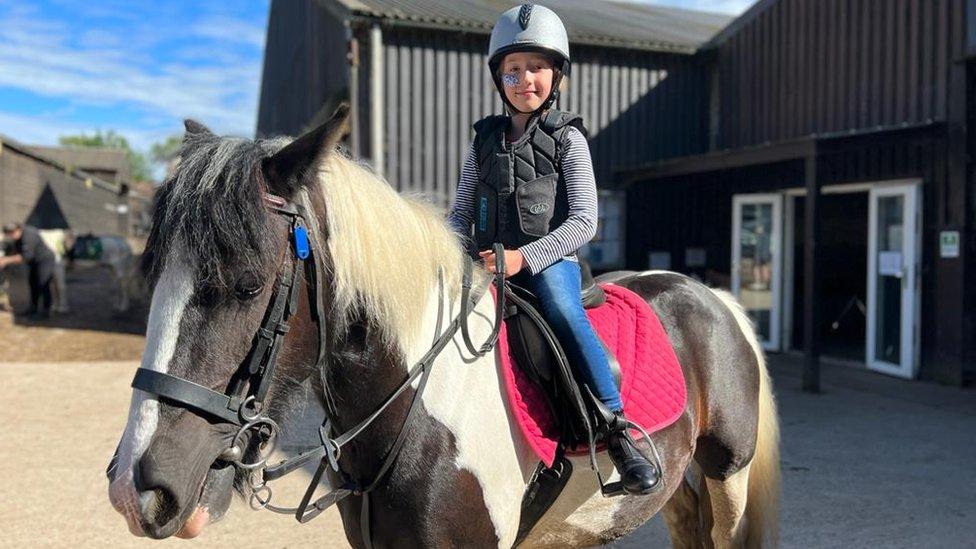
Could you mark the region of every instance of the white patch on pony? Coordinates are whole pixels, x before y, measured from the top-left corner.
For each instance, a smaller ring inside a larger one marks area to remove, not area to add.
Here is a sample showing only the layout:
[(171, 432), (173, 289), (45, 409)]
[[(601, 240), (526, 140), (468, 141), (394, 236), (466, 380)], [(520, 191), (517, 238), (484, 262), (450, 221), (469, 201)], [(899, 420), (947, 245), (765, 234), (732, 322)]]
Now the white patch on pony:
[[(148, 321), (146, 346), (140, 367), (160, 372), (167, 372), (174, 353), (180, 330), (180, 323), (186, 306), (193, 293), (193, 269), (174, 252), (169, 258), (154, 291)], [(134, 484), (134, 466), (148, 447), (157, 426), (159, 409), (156, 397), (134, 388), (130, 407), (129, 418), (117, 451), (116, 474), (109, 488), (110, 499), (113, 505), (126, 519), (132, 532), (137, 535), (142, 534), (138, 519), (140, 510), (139, 497)]]
[[(606, 498), (600, 492), (596, 476), (590, 467), (589, 456), (574, 456), (569, 458), (573, 468), (572, 476), (561, 494), (533, 530), (524, 543), (528, 546), (587, 546), (601, 543), (603, 533), (612, 529), (616, 524), (615, 516), (625, 497)], [(597, 463), (605, 482), (616, 482), (620, 478), (606, 452), (597, 455)]]
[[(423, 397), (424, 406), (430, 415), (448, 428), (455, 438), (457, 450), (456, 464), (459, 470), (466, 470), (475, 476), (481, 486), (485, 503), (501, 547), (512, 547), (517, 534), (522, 496), (537, 461), (521, 434), (514, 429), (504, 396), (504, 390), (495, 361), (496, 353), (492, 352), (474, 361), (458, 333), (437, 359)], [(487, 291), (468, 319), (473, 345), (480, 346), (490, 334), (494, 317), (494, 301)], [(437, 292), (432, 290), (423, 325), (431, 327), (437, 326)], [(436, 335), (431, 332), (430, 339), (409, 351), (410, 365), (423, 355)], [(457, 315), (459, 300), (455, 299), (445, 310), (440, 325), (445, 326)]]
[[(458, 452), (457, 467), (471, 472), (478, 480), (501, 547), (511, 547), (517, 534), (523, 494), (539, 460), (526, 442), (509, 409), (503, 381), (500, 377), (496, 351), (473, 361), (459, 334), (438, 358), (423, 398), (428, 413), (448, 428), (455, 437)], [(604, 498), (601, 493), (587, 457), (572, 457), (573, 474), (560, 496), (525, 542), (546, 540), (542, 545), (569, 545), (592, 544), (616, 525), (615, 516), (624, 498)], [(490, 334), (494, 317), (494, 302), (488, 291), (468, 318), (472, 343), (478, 348)], [(606, 452), (597, 457), (601, 472), (607, 482), (620, 480)], [(437, 292), (430, 292), (431, 296), (424, 322), (424, 326), (437, 326)], [(431, 333), (426, 341), (408, 353), (409, 364), (413, 364), (426, 352), (435, 335)], [(457, 314), (457, 299), (441, 320), (443, 327)], [(485, 285), (484, 272), (478, 271), (473, 286), (478, 287)]]
[(744, 468), (734, 473), (724, 480), (705, 478), (711, 505), (711, 512), (713, 524), (710, 534), (715, 548), (738, 547), (743, 546), (742, 537), (744, 533), (746, 505), (748, 500), (749, 464)]

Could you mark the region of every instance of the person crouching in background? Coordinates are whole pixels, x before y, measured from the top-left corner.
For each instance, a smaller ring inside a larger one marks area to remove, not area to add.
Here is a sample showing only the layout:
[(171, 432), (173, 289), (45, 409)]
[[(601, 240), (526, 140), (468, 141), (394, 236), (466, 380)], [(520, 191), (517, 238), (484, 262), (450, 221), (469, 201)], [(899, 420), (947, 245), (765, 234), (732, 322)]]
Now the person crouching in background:
[(16, 223), (3, 226), (4, 237), (13, 242), (13, 254), (0, 257), (0, 268), (21, 264), (26, 264), (29, 270), (30, 308), (24, 313), (29, 318), (35, 320), (49, 317), (52, 302), (51, 285), (55, 264), (55, 257), (53, 253), (43, 242), (37, 229), (31, 226)]

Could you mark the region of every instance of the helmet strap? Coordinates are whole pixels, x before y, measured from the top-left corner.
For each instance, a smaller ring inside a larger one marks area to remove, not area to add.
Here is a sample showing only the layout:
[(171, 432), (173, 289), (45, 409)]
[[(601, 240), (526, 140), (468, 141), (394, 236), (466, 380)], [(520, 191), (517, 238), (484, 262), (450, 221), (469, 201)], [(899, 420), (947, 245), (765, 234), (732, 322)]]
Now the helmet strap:
[(560, 94), (560, 90), (559, 88), (561, 84), (563, 73), (561, 70), (555, 70), (552, 85), (552, 89), (550, 92), (549, 96), (543, 103), (539, 110), (540, 111), (548, 110), (558, 99)]

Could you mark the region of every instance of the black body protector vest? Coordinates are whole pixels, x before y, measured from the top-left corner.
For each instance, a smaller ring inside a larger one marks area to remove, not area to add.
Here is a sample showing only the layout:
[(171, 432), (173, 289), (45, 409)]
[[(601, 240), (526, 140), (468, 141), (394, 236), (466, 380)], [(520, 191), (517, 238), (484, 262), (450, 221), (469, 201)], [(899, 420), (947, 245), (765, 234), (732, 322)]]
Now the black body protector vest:
[(508, 116), (490, 116), (474, 124), (476, 134), (474, 146), (480, 175), (477, 185), (474, 207), (474, 242), (477, 247), (472, 253), (477, 258), (477, 251), (489, 249), (493, 243), (500, 242), (508, 249), (525, 245), (539, 239), (564, 222), (568, 215), (568, 201), (559, 160), (571, 125), (586, 135), (586, 130), (579, 115), (553, 109), (531, 119), (524, 134), (514, 143), (506, 143), (505, 133), (510, 121)]

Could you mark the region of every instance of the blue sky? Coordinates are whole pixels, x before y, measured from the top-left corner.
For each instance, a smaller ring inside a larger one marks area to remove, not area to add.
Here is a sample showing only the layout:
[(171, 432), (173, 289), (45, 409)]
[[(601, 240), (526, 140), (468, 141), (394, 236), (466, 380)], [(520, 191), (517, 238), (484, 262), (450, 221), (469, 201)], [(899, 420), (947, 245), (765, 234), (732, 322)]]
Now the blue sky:
[[(146, 150), (154, 142), (182, 131), (182, 118), (198, 118), (219, 133), (252, 136), (255, 126), (269, 0), (192, 1), (86, 0), (0, 0), (0, 133), (26, 143), (55, 144), (59, 135), (112, 129), (127, 137), (137, 149)], [(737, 14), (749, 6), (753, 0), (651, 0), (657, 4)]]

